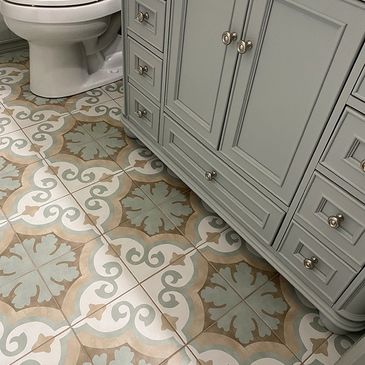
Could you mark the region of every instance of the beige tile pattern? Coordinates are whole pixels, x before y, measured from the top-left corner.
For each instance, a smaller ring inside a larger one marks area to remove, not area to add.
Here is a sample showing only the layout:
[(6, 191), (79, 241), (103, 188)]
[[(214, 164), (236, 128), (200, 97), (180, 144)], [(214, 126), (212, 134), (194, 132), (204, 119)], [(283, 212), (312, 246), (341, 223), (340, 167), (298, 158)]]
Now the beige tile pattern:
[(40, 365), (280, 365), (331, 365), (356, 341), (356, 336), (336, 336), (328, 332), (321, 324), (316, 310), (208, 206), (139, 141), (127, 137), (121, 122), (123, 104), (123, 80), (70, 98), (49, 99), (36, 96), (29, 90), (29, 66), (27, 50), (20, 51), (0, 55), (0, 364)]

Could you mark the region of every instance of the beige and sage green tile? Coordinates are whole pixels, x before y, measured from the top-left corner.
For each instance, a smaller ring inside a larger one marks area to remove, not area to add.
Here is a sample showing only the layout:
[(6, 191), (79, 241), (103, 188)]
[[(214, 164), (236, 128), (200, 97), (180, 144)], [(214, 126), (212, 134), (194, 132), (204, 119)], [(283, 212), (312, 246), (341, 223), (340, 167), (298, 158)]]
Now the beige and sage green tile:
[(313, 306), (290, 285), (285, 279), (280, 276), (276, 276), (246, 299), (247, 303), (270, 328), (275, 335), (302, 361), (308, 358), (331, 334), (321, 323), (317, 309)]
[(18, 171), (21, 176), (21, 181), (16, 180), (12, 180), (13, 184), (21, 185), (8, 196), (2, 208), (6, 216), (10, 219), (32, 212), (42, 206), (67, 195), (69, 193), (61, 182), (53, 172), (45, 161), (40, 161), (30, 165), (23, 170)]
[(184, 193), (180, 192), (171, 198), (159, 204), (159, 208), (168, 216), (182, 233), (186, 237), (196, 246), (197, 246), (211, 239), (228, 228), (227, 224), (206, 204), (192, 191), (185, 191)]
[(63, 365), (92, 365), (91, 360), (84, 349), (82, 347), (77, 338), (71, 329), (69, 329), (54, 337), (44, 337), (40, 336), (40, 341), (41, 345), (37, 346), (38, 342), (34, 345), (31, 352), (14, 363), (13, 365), (25, 365), (29, 364), (46, 365), (54, 364)]
[(124, 226), (122, 225), (106, 233), (105, 236), (109, 243), (127, 266), (140, 283), (141, 282), (161, 270), (165, 267), (190, 251), (194, 248), (187, 239), (178, 233), (172, 233), (162, 232), (150, 235), (143, 229), (136, 229), (127, 224)]
[(140, 286), (138, 286), (107, 305), (74, 326), (75, 332), (91, 358), (95, 364), (102, 360), (107, 363), (124, 364), (129, 362), (136, 365), (145, 363), (155, 365), (159, 364), (183, 347), (183, 343), (155, 305)]
[(69, 247), (62, 249), (65, 253), (47, 264), (40, 267), (39, 271), (70, 324), (74, 324), (91, 315), (95, 312), (123, 294), (127, 292), (138, 284), (127, 268), (106, 241), (103, 237), (93, 240), (74, 251)]
[(2, 104), (0, 104), (0, 136), (2, 136), (12, 132), (14, 132), (20, 129), (18, 125), (11, 116), (7, 112)]
[(186, 343), (196, 336), (224, 315), (242, 300), (239, 296), (214, 269), (199, 252), (195, 250), (191, 252), (175, 261), (169, 266), (142, 283), (142, 285), (184, 341)]
[(105, 91), (112, 99), (116, 99), (120, 98), (124, 96), (124, 91), (123, 80), (120, 80), (107, 85), (106, 85), (102, 87), (103, 91)]

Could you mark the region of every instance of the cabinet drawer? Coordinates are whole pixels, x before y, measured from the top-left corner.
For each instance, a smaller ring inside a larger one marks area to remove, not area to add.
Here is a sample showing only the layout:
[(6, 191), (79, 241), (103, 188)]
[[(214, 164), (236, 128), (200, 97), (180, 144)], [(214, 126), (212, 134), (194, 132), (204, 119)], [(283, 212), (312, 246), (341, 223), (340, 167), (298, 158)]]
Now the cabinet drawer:
[(132, 31), (162, 52), (163, 52), (165, 21), (165, 12), (166, 2), (163, 0), (128, 0), (128, 13), (127, 17), (128, 25), (127, 24), (128, 30)]
[[(336, 257), (334, 254), (312, 235), (295, 222), (293, 221), (287, 232), (279, 249), (279, 255), (291, 269), (294, 274), (309, 287), (313, 290), (315, 286), (317, 290), (317, 294), (330, 303), (334, 303), (357, 273), (347, 265)], [(306, 263), (308, 268), (307, 269), (303, 261), (310, 259)], [(310, 268), (310, 263), (314, 265)]]
[(354, 96), (361, 100), (365, 102), (365, 65), (356, 84), (352, 93)]
[[(169, 118), (165, 117), (164, 134), (162, 143), (165, 150), (175, 160), (179, 161), (180, 166), (184, 173), (212, 197), (215, 201), (219, 202), (222, 209), (235, 219), (244, 229), (268, 244), (271, 244), (285, 213), (250, 184), (231, 170), (212, 153), (204, 147), (186, 131)], [(211, 181), (207, 180), (206, 173), (216, 171), (216, 174)]]
[(161, 84), (162, 74), (162, 60), (157, 57), (147, 50), (142, 46), (130, 38), (128, 38), (128, 64), (127, 69), (129, 81), (136, 86), (158, 104), (160, 103)]
[[(328, 245), (330, 249), (335, 251), (346, 261), (350, 263), (354, 262), (361, 267), (365, 264), (365, 205), (361, 203), (337, 186), (319, 174), (315, 174), (311, 182), (308, 190), (299, 208), (296, 216), (308, 224), (325, 237), (324, 243)], [(330, 217), (332, 222), (332, 227), (330, 224)], [(343, 217), (341, 220), (340, 215)]]
[(365, 116), (349, 107), (346, 107), (340, 119), (339, 125), (331, 142), (323, 158), (322, 164), (355, 187), (365, 195)]
[(154, 141), (158, 142), (159, 120), (159, 108), (150, 101), (142, 94), (135, 88), (129, 84), (128, 87), (128, 100), (129, 120), (135, 123), (135, 126), (143, 131), (143, 133), (148, 134)]

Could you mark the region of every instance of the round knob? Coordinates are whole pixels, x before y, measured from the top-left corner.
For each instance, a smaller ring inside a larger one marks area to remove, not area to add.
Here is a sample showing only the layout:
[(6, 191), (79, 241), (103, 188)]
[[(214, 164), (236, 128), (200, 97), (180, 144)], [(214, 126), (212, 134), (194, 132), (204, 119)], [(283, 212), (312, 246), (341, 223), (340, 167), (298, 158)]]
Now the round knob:
[(145, 22), (144, 21), (149, 19), (149, 13), (147, 12), (143, 13), (141, 10), (140, 12), (138, 12), (136, 16), (136, 20), (137, 20), (141, 23)]
[(208, 172), (206, 172), (205, 175), (206, 180), (211, 181), (215, 178), (217, 174), (216, 171), (212, 170), (214, 171)]
[(148, 66), (141, 66), (141, 64), (138, 68), (138, 73), (141, 75), (143, 75), (148, 72)]
[(224, 45), (228, 45), (230, 44), (237, 39), (237, 34), (238, 33), (234, 32), (225, 31), (222, 35), (222, 41)]
[(245, 54), (248, 50), (252, 49), (253, 45), (252, 41), (249, 40), (247, 41), (240, 40), (238, 43), (237, 49), (238, 53), (243, 54)]
[(138, 117), (138, 118), (142, 118), (147, 115), (147, 110), (145, 109), (143, 110), (138, 110), (136, 113)]
[(305, 268), (311, 270), (313, 270), (315, 266), (318, 262), (318, 259), (314, 256), (310, 258), (305, 258), (303, 262)]
[(343, 222), (344, 218), (345, 217), (341, 214), (338, 214), (334, 216), (330, 216), (328, 219), (328, 223), (330, 227), (336, 229), (340, 226), (341, 222)]
[(360, 166), (363, 172), (365, 172), (365, 160), (363, 160), (362, 162), (361, 160)]

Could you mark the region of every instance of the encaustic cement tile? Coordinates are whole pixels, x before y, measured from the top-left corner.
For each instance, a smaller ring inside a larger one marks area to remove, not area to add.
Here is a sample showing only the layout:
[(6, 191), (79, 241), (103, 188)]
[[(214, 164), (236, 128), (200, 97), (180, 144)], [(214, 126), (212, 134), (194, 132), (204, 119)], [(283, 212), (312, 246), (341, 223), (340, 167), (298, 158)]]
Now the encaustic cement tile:
[(0, 104), (0, 136), (2, 136), (20, 129), (20, 128), (10, 115), (6, 112), (4, 106)]
[(228, 229), (219, 234), (215, 234), (211, 239), (198, 247), (198, 249), (208, 261), (219, 273), (236, 291), (243, 299), (248, 296), (267, 282), (271, 278), (278, 273), (261, 257), (232, 229)]
[(188, 186), (183, 183), (163, 162), (156, 158), (143, 165), (126, 170), (129, 175), (133, 180), (155, 204), (159, 205), (168, 199), (172, 199), (177, 195), (181, 196), (185, 192), (189, 190)]
[(201, 365), (186, 345), (185, 347), (180, 350), (169, 358), (164, 361), (161, 365)]
[(13, 365), (25, 365), (29, 364), (46, 365), (56, 364), (61, 365), (92, 365), (91, 360), (80, 344), (77, 338), (71, 329), (65, 331), (57, 336), (50, 339), (38, 347), (35, 347), (32, 352), (15, 362)]
[(184, 341), (186, 343), (212, 324), (242, 300), (239, 296), (215, 270), (208, 263), (201, 254), (195, 250), (175, 261), (169, 266), (142, 283), (142, 285)]
[(104, 363), (126, 364), (130, 363), (134, 365), (145, 363), (157, 365), (183, 347), (183, 343), (160, 312), (141, 287), (138, 286), (88, 317), (73, 327), (78, 337), (95, 364), (105, 361)]
[(128, 267), (140, 283), (190, 251), (194, 248), (185, 237), (179, 234), (163, 233), (152, 235), (147, 234), (143, 229), (137, 229), (127, 226), (121, 226), (105, 234), (106, 239), (123, 261)]
[(60, 310), (54, 308), (38, 306), (30, 307), (24, 310), (16, 311), (10, 306), (2, 301), (0, 301), (0, 328), (1, 326), (0, 338), (1, 343), (0, 350), (0, 364), (10, 364), (26, 355), (30, 352), (37, 349), (55, 336), (63, 332), (69, 328), (68, 324)]
[(182, 233), (186, 237), (196, 246), (198, 246), (208, 240), (211, 240), (214, 236), (227, 229), (228, 225), (207, 205), (192, 191), (186, 191), (186, 192), (178, 194), (159, 205), (160, 209), (168, 216)]
[(114, 82), (112, 83), (102, 87), (103, 91), (104, 91), (113, 99), (115, 99), (120, 98), (124, 96), (124, 91), (123, 80), (118, 80), (120, 81)]
[(151, 200), (136, 186), (135, 186), (130, 178), (126, 173), (122, 172), (111, 176), (110, 177), (90, 186), (78, 191), (73, 194), (76, 199), (91, 218), (100, 231), (104, 233), (109, 231), (117, 227), (126, 221), (128, 221), (135, 226), (143, 223), (147, 224), (151, 223), (146, 217), (154, 217), (148, 214), (155, 208), (157, 209)]
[(24, 235), (42, 235), (52, 233), (65, 240), (75, 242), (81, 242), (85, 243), (100, 235), (100, 233), (93, 224), (90, 219), (85, 213), (72, 196), (68, 195), (64, 197), (47, 204), (40, 207), (34, 207), (34, 209), (29, 209), (24, 213), (10, 220), (11, 223), (17, 233)]
[(281, 276), (277, 276), (269, 281), (245, 300), (248, 304), (271, 329), (274, 334), (302, 361), (308, 358), (331, 334), (321, 323), (319, 317), (318, 312), (305, 298), (298, 294), (292, 286)]
[[(11, 219), (23, 214), (28, 214), (33, 211), (44, 205), (67, 195), (69, 193), (44, 160), (40, 161), (30, 165), (21, 172), (17, 171), (19, 176), (21, 174), (21, 183), (17, 180), (12, 180), (12, 184), (20, 185), (7, 199), (2, 207), (3, 211), (8, 218)], [(11, 164), (7, 166), (13, 166), (13, 170), (17, 168)], [(14, 171), (13, 175), (16, 175)]]
[(108, 178), (117, 173), (122, 171), (119, 165), (117, 165), (113, 160), (97, 160), (85, 161), (79, 157), (63, 154), (57, 154), (47, 159), (46, 161), (57, 176), (71, 193), (86, 187), (92, 184)]
[(113, 250), (103, 238), (98, 238), (81, 247), (75, 251), (70, 250), (63, 255), (43, 266), (39, 268), (40, 273), (44, 279), (50, 290), (69, 322), (73, 325), (83, 319), (91, 315), (96, 311), (136, 286), (138, 283), (127, 268), (117, 256)]
[(0, 136), (0, 157), (6, 159), (10, 162), (18, 163), (24, 166), (40, 160), (42, 158), (38, 151), (32, 144), (23, 131), (19, 130), (2, 136)]
[(326, 340), (309, 358), (309, 359), (305, 361), (304, 365), (335, 365), (338, 360), (343, 356), (346, 351), (350, 349), (351, 346), (355, 344), (357, 340), (361, 337), (361, 334), (337, 335), (333, 335)]
[(244, 347), (237, 337), (235, 332), (229, 331), (215, 331), (210, 327), (187, 345), (202, 365), (220, 365), (220, 364), (235, 365), (300, 365), (300, 361), (282, 344), (278, 342), (262, 341), (254, 341), (249, 345)]

